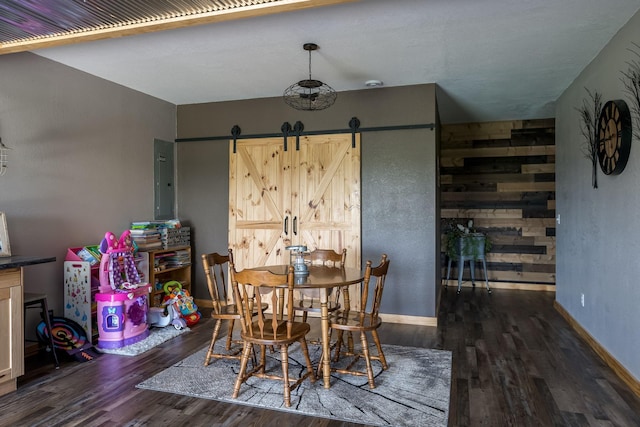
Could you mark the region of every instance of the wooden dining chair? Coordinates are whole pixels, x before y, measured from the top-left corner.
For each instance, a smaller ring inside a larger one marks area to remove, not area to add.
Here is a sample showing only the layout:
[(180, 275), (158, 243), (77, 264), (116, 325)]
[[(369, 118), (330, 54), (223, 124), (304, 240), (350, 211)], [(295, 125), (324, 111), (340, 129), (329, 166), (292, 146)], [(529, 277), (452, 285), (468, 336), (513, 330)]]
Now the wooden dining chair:
[[(293, 304), (294, 282), (293, 267), (289, 267), (288, 274), (275, 274), (265, 270), (253, 270), (247, 269), (236, 272), (232, 264), (230, 271), (233, 291), (238, 310), (241, 314), (243, 349), (240, 369), (235, 384), (232, 397), (237, 398), (242, 384), (253, 376), (265, 379), (279, 380), (284, 382), (284, 402), (287, 407), (291, 406), (291, 392), (309, 376), (314, 383), (316, 379), (311, 362), (306, 341), (306, 336), (310, 329), (309, 323), (295, 321), (295, 312)], [(299, 342), (307, 365), (307, 372), (295, 378), (289, 376), (288, 347), (295, 342)], [(266, 346), (280, 346), (282, 375), (278, 375), (266, 370)], [(251, 371), (247, 371), (248, 359), (255, 345), (260, 347), (260, 360)], [(269, 301), (273, 311), (270, 315), (259, 309), (254, 319), (253, 300), (259, 307), (264, 300)], [(285, 304), (280, 306), (278, 299), (285, 297)], [(285, 292), (276, 292), (276, 288), (284, 288)], [(280, 307), (287, 311), (279, 314)]]
[[(201, 255), (202, 262), (213, 308), (211, 315), (212, 319), (216, 319), (209, 348), (206, 355), (204, 363), (205, 367), (210, 364), (212, 358), (236, 359), (241, 360), (242, 340), (233, 338), (233, 331), (236, 320), (240, 320), (241, 316), (233, 299), (228, 299), (228, 284), (225, 279), (229, 265), (233, 264), (233, 254), (232, 249), (229, 249), (228, 255), (222, 255), (216, 252)], [(220, 334), (223, 321), (228, 321), (227, 337), (225, 347), (226, 353), (215, 352), (214, 348), (215, 344)], [(263, 310), (269, 307), (266, 303), (261, 306)], [(236, 344), (238, 347), (232, 350), (232, 344)], [(256, 308), (254, 314), (258, 312)]]
[[(294, 300), (295, 309), (302, 312), (302, 321), (306, 322), (308, 317), (308, 313), (320, 313), (320, 291), (316, 289), (312, 290), (297, 291)], [(328, 266), (333, 267), (344, 267), (346, 258), (346, 248), (339, 252), (330, 249), (319, 249), (309, 252), (309, 260), (311, 264)], [(340, 308), (339, 298), (341, 291), (339, 287), (334, 294), (333, 298), (328, 301), (328, 311), (330, 313)], [(344, 287), (343, 298), (349, 303), (348, 287)]]
[[(363, 282), (361, 283), (360, 304), (360, 309), (352, 309), (347, 306), (331, 314), (329, 320), (331, 330), (337, 330), (337, 339), (334, 351), (333, 362), (337, 362), (342, 357), (353, 357), (346, 368), (336, 368), (332, 367), (332, 371), (342, 373), (368, 377), (369, 388), (374, 389), (375, 385), (371, 361), (376, 360), (381, 363), (383, 370), (389, 369), (381, 345), (377, 330), (383, 322), (379, 316), (379, 311), (387, 273), (390, 261), (384, 253), (380, 263), (377, 267), (372, 267), (372, 261), (367, 261)], [(343, 337), (344, 332), (351, 333), (359, 333), (360, 339), (360, 347), (359, 351), (348, 348), (342, 353)], [(372, 348), (370, 348), (366, 333), (370, 333), (377, 349), (377, 354), (371, 354)], [(366, 371), (356, 370), (354, 367), (360, 358), (365, 360)], [(374, 281), (373, 294), (369, 296), (372, 278)]]
[[(230, 248), (228, 255), (222, 255), (216, 252), (201, 255), (202, 262), (213, 308), (211, 316), (215, 321), (215, 323), (209, 348), (205, 358), (204, 365), (208, 366), (212, 358), (241, 359), (241, 347), (231, 352), (231, 347), (233, 343), (242, 344), (242, 340), (233, 340), (233, 331), (235, 320), (240, 320), (240, 314), (235, 303), (228, 300), (227, 289), (227, 283), (225, 279), (226, 271), (230, 262), (232, 262), (232, 252)], [(222, 324), (224, 320), (228, 321), (228, 328), (226, 344), (226, 349), (227, 353), (215, 353), (214, 346), (220, 333)]]

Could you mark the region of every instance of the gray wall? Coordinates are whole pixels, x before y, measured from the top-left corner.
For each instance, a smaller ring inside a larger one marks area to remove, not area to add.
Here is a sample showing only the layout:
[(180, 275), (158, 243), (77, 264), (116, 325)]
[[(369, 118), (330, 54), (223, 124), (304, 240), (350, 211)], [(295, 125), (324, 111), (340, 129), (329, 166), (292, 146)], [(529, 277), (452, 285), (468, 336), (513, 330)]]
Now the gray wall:
[[(392, 261), (382, 311), (386, 313), (422, 316), (435, 316), (435, 290), (439, 259), (436, 252), (436, 131), (422, 129), (400, 131), (366, 132), (362, 134), (362, 259), (378, 261), (382, 252), (386, 252)], [(363, 128), (372, 127), (432, 123), (436, 122), (435, 84), (340, 93), (336, 104), (329, 109), (317, 112), (300, 112), (287, 107), (280, 98), (178, 106), (178, 139), (228, 135), (233, 125), (240, 125), (243, 134), (279, 133), (282, 123), (287, 121), (292, 125), (299, 120), (303, 122), (306, 131), (345, 129), (353, 116), (358, 117)], [(195, 256), (208, 252), (224, 252), (228, 246), (228, 141), (223, 141), (178, 142), (178, 202), (180, 218), (192, 226)], [(195, 270), (194, 295), (198, 298), (208, 298), (202, 268), (198, 265)], [(403, 290), (393, 293), (394, 288)]]
[[(638, 379), (640, 378), (640, 334), (637, 329), (640, 322), (640, 287), (638, 283), (640, 268), (637, 258), (640, 251), (640, 152), (639, 141), (635, 137), (628, 164), (622, 174), (617, 176), (606, 176), (598, 169), (598, 190), (591, 187), (591, 164), (582, 156), (579, 112), (575, 111), (588, 96), (584, 88), (602, 93), (604, 102), (614, 99), (624, 99), (631, 109), (633, 104), (624, 92), (620, 72), (627, 70), (627, 61), (636, 59), (628, 49), (633, 47), (631, 42), (640, 43), (640, 13), (637, 13), (620, 31), (562, 95), (557, 103), (556, 118), (557, 163), (556, 167), (557, 209), (561, 222), (557, 227), (557, 284), (556, 299), (583, 328)], [(581, 294), (585, 295), (585, 306), (581, 307)], [(634, 130), (639, 124), (636, 117)]]
[(25, 291), (46, 292), (56, 315), (63, 315), (63, 263), (67, 247), (97, 244), (108, 230), (119, 234), (128, 228), (130, 221), (153, 218), (153, 138), (174, 140), (176, 132), (176, 107), (170, 104), (32, 54), (22, 53), (0, 56), (0, 136), (5, 144), (10, 147), (8, 173), (0, 178), (0, 211), (6, 212), (12, 254), (56, 256), (58, 262), (27, 267), (25, 271)]

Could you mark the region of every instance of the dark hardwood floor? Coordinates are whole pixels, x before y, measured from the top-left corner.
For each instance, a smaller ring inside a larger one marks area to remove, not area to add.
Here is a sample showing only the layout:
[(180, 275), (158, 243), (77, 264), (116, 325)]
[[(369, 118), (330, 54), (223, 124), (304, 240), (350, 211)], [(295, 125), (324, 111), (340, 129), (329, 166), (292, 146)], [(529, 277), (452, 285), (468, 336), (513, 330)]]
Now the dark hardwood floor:
[[(495, 289), (490, 297), (484, 290), (465, 289), (458, 297), (450, 287), (442, 296), (438, 328), (384, 324), (380, 330), (383, 343), (444, 349), (453, 351), (452, 387), (449, 426), (640, 426), (640, 401), (577, 335), (553, 307), (554, 293)], [(320, 426), (345, 427), (353, 424), (137, 389), (135, 385), (204, 346), (209, 341), (212, 323), (206, 319), (190, 331), (136, 358), (106, 355), (85, 364), (66, 359), (58, 371), (43, 355), (27, 359), (27, 374), (20, 379), (18, 391), (0, 398), (0, 426), (63, 426), (72, 425), (95, 426)], [(314, 333), (318, 333), (317, 319), (313, 319)]]

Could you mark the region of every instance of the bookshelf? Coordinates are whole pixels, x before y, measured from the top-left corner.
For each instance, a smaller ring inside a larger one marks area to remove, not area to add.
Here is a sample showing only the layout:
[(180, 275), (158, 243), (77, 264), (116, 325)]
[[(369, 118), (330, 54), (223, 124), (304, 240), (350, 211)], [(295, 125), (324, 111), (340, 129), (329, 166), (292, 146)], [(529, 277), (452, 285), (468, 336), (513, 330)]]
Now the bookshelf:
[(180, 282), (183, 288), (191, 292), (192, 271), (191, 268), (192, 263), (191, 246), (177, 246), (171, 248), (146, 251), (149, 256), (149, 282), (152, 286), (152, 291), (150, 297), (150, 306), (160, 306), (165, 295), (164, 288), (164, 284), (173, 280)]

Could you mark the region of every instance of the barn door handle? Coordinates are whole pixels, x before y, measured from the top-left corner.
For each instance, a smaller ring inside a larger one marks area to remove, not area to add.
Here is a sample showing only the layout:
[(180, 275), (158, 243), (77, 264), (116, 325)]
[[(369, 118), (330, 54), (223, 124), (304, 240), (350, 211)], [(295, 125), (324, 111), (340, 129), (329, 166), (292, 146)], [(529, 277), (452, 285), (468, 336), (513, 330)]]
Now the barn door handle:
[(288, 221), (289, 217), (287, 216), (285, 216), (284, 223), (284, 230), (283, 230), (285, 235), (288, 235)]
[(293, 233), (296, 237), (297, 235), (297, 216), (295, 216), (293, 220)]

